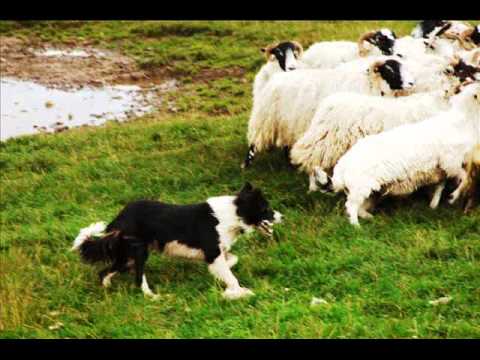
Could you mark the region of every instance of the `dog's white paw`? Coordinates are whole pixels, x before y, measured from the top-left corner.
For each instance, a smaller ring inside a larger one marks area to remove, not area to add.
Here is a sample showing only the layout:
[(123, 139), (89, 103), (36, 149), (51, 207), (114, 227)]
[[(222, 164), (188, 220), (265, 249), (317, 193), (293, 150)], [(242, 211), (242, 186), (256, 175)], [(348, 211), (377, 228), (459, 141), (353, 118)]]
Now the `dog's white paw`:
[(160, 299), (160, 295), (152, 293), (148, 294), (144, 293), (146, 299), (147, 298), (153, 301), (156, 301)]
[(242, 288), (232, 289), (226, 289), (223, 294), (223, 297), (228, 300), (232, 300), (239, 299), (244, 297), (253, 296), (254, 294), (250, 289), (241, 287)]

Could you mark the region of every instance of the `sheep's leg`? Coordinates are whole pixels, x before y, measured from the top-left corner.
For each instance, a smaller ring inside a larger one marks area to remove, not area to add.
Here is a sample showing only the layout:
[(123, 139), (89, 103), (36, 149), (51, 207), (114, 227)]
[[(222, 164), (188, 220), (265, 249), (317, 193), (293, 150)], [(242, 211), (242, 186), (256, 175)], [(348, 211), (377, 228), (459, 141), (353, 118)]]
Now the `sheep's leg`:
[(286, 161), (289, 166), (289, 167), (294, 168), (294, 166), (291, 162), (290, 153), (290, 147), (288, 146), (284, 146), (283, 149), (284, 156)]
[(283, 149), (284, 156), (288, 163), (289, 162), (290, 164), (290, 148), (288, 146), (284, 146)]
[(315, 174), (313, 173), (309, 175), (309, 193), (312, 192), (318, 191), (318, 188)]
[(254, 145), (250, 145), (249, 149), (246, 156), (245, 160), (241, 167), (243, 168), (247, 168), (251, 163), (254, 159), (256, 152), (255, 146)]
[(351, 224), (356, 226), (360, 226), (358, 219), (358, 213), (360, 205), (358, 202), (354, 202), (349, 199), (346, 203), (346, 210), (349, 217), (349, 220)]
[(457, 179), (461, 180), (458, 186), (455, 191), (451, 194), (449, 200), (449, 204), (454, 204), (461, 194), (469, 184), (469, 180), (468, 173), (463, 169), (462, 168), (460, 172), (457, 176)]
[(446, 184), (446, 181), (444, 181), (442, 182), (436, 186), (435, 190), (430, 203), (430, 208), (435, 209), (437, 208), (440, 202), (442, 194)]
[(366, 199), (360, 207), (359, 210), (359, 217), (361, 217), (363, 219), (369, 219), (373, 218), (373, 215), (367, 210), (371, 210), (369, 209), (373, 208), (374, 203), (372, 199), (368, 198), (370, 199)]
[(348, 214), (350, 223), (355, 226), (360, 226), (358, 219), (359, 213), (360, 210), (365, 199), (365, 198), (357, 196), (352, 196), (352, 193), (350, 193), (345, 204), (347, 213)]
[(476, 169), (472, 177), (472, 182), (471, 182), (468, 190), (467, 191), (467, 199), (464, 208), (464, 213), (468, 213), (475, 205), (476, 199), (477, 198), (479, 193), (478, 184), (478, 179), (476, 175)]
[(320, 191), (323, 193), (331, 192), (332, 191), (331, 186), (331, 180), (328, 175), (324, 170), (317, 166), (314, 170), (315, 177), (316, 181), (320, 184)]

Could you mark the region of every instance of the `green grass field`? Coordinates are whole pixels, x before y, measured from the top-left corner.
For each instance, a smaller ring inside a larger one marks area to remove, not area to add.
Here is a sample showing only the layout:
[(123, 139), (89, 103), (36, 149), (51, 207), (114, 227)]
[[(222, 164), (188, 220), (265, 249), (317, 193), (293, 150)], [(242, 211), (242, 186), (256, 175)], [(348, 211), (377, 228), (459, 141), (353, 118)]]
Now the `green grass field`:
[[(264, 153), (247, 172), (239, 169), (247, 148), (245, 134), (251, 103), (251, 82), (264, 60), (259, 48), (275, 40), (296, 39), (306, 47), (314, 41), (332, 39), (356, 40), (361, 33), (380, 26), (390, 27), (400, 35), (408, 34), (415, 22), (114, 22), (27, 22), (0, 22), (0, 34), (57, 42), (90, 40), (99, 46), (117, 49), (133, 56), (143, 68), (177, 78), (183, 86), (168, 99), (177, 103), (177, 114), (161, 107), (157, 113), (121, 125), (113, 122), (98, 128), (80, 128), (59, 134), (21, 137), (0, 144), (1, 210), (0, 267), (0, 338), (480, 338), (480, 208), (465, 216), (459, 206), (441, 205), (437, 211), (430, 210), (426, 196), (419, 195), (383, 204), (372, 221), (363, 221), (360, 230), (350, 226), (345, 216), (343, 196), (307, 195), (307, 177), (285, 166), (281, 152)], [(264, 190), (273, 207), (285, 214), (285, 224), (279, 225), (274, 239), (267, 240), (259, 234), (241, 238), (233, 249), (240, 259), (234, 270), (241, 284), (254, 290), (256, 297), (230, 302), (221, 297), (222, 286), (214, 281), (204, 264), (152, 255), (146, 269), (152, 288), (162, 297), (156, 302), (144, 298), (140, 290), (135, 288), (132, 273), (114, 277), (111, 289), (101, 288), (97, 276), (98, 269), (81, 263), (77, 254), (68, 251), (79, 229), (99, 220), (109, 221), (128, 201), (140, 198), (156, 198), (176, 203), (202, 202), (206, 197), (236, 192), (247, 179)], [(434, 307), (427, 302), (443, 296), (452, 296), (451, 303)], [(325, 298), (329, 304), (310, 307), (312, 296)], [(48, 329), (59, 321), (63, 324), (57, 329)]]

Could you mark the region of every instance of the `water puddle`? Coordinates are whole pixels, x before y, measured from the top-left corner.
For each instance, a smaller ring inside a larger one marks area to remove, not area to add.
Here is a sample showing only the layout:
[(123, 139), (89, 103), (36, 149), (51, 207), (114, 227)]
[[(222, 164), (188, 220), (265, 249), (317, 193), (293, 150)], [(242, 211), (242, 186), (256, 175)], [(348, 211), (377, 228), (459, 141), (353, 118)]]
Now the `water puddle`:
[(74, 49), (64, 50), (53, 48), (48, 48), (40, 51), (36, 51), (32, 52), (37, 56), (50, 57), (73, 57), (71, 58), (80, 57), (88, 57), (92, 56), (97, 57), (104, 57), (108, 55), (103, 51), (98, 50), (94, 49), (91, 49), (87, 51), (83, 49)]
[(109, 120), (124, 120), (128, 118), (141, 116), (155, 109), (151, 104), (153, 94), (134, 85), (121, 85), (107, 86), (100, 88), (86, 87), (73, 91), (48, 88), (34, 82), (2, 77), (0, 81), (0, 141), (26, 134), (35, 134), (41, 132), (57, 132), (84, 125), (94, 126), (102, 124)]

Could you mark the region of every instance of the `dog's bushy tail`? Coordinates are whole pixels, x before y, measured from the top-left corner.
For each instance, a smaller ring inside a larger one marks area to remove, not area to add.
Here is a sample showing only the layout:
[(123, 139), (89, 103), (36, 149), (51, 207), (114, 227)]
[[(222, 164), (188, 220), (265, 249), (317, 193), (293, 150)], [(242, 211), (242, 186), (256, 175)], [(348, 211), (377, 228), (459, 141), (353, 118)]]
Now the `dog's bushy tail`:
[(106, 228), (106, 224), (102, 222), (90, 224), (90, 226), (82, 229), (75, 240), (71, 249), (73, 251), (78, 250), (82, 259), (86, 262), (91, 263), (108, 260), (114, 258), (114, 250), (120, 238), (120, 231), (113, 231), (106, 234), (104, 232)]

